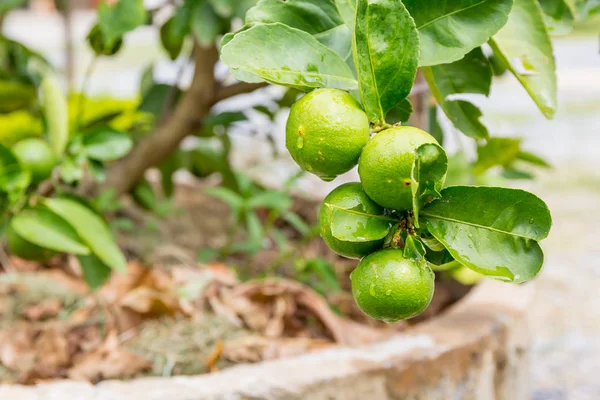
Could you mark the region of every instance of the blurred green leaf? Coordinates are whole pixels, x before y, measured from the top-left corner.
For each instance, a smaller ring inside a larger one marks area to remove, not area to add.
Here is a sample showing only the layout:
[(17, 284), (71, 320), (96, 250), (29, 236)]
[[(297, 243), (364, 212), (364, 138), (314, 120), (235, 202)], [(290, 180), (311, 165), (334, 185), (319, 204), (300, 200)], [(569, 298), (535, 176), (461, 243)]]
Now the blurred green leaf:
[(204, 122), (204, 126), (216, 126), (220, 125), (225, 126), (229, 126), (234, 123), (244, 121), (248, 119), (246, 115), (243, 112), (237, 111), (234, 112), (229, 111), (216, 114), (209, 114), (206, 118)]
[(209, 195), (217, 198), (228, 204), (232, 211), (236, 212), (242, 209), (245, 199), (235, 192), (229, 189), (221, 187), (205, 188), (205, 192)]
[(223, 18), (229, 18), (233, 16), (235, 9), (236, 4), (240, 0), (209, 0), (209, 1), (213, 8), (216, 14)]
[(98, 6), (98, 24), (106, 42), (107, 46), (111, 47), (125, 34), (144, 24), (147, 18), (147, 12), (145, 9), (143, 0), (120, 0), (112, 6), (105, 2), (101, 2)]
[(444, 140), (444, 133), (439, 122), (438, 117), (438, 106), (434, 104), (429, 107), (428, 120), (429, 133), (434, 137), (439, 144), (443, 146)]
[(77, 256), (80, 263), (85, 281), (91, 289), (97, 289), (107, 282), (110, 277), (112, 270), (97, 257), (93, 255), (86, 256)]
[(67, 221), (96, 256), (104, 263), (111, 268), (121, 271), (125, 271), (127, 262), (123, 254), (116, 244), (110, 232), (103, 219), (91, 210), (78, 202), (70, 199), (62, 198), (46, 198), (42, 200), (49, 209)]
[(16, 214), (11, 220), (11, 224), (16, 233), (24, 239), (38, 246), (56, 251), (79, 255), (86, 255), (90, 253), (89, 248), (85, 245), (72, 227), (64, 220), (49, 210), (41, 207), (36, 207), (31, 209), (27, 209)]
[(305, 236), (311, 232), (311, 228), (306, 221), (301, 218), (298, 214), (291, 212), (283, 212), (282, 218), (301, 234)]
[(552, 167), (549, 163), (539, 156), (530, 152), (524, 151), (519, 151), (516, 157), (517, 159), (528, 163), (533, 165), (547, 168), (551, 168)]
[(280, 191), (266, 191), (261, 193), (254, 196), (247, 200), (247, 207), (252, 208), (264, 208), (277, 210), (282, 212), (291, 208), (292, 204), (292, 200), (290, 196), (284, 192)]
[(133, 146), (133, 141), (126, 133), (117, 131), (107, 126), (103, 127), (97, 128), (92, 132), (87, 134), (83, 137), (83, 143), (87, 156), (91, 159), (101, 161), (111, 161), (121, 158), (129, 152)]
[(69, 139), (69, 127), (67, 101), (64, 94), (57, 81), (48, 76), (43, 79), (41, 86), (43, 96), (44, 114), (46, 122), (48, 134), (48, 140), (55, 155), (60, 158), (63, 154)]
[(553, 35), (566, 35), (572, 31), (575, 18), (571, 9), (564, 0), (538, 0), (544, 14), (544, 20), (548, 28), (549, 33)]
[(3, 0), (0, 4), (0, 16), (15, 8), (19, 7), (25, 4), (28, 0)]
[(478, 146), (477, 150), (478, 154), (478, 158), (474, 165), (474, 172), (477, 174), (482, 174), (489, 169), (495, 166), (504, 166), (513, 162), (516, 158), (520, 150), (520, 139), (495, 137), (487, 140), (486, 145)]
[(156, 117), (160, 116), (165, 108), (167, 100), (170, 100), (172, 94), (172, 105), (176, 105), (181, 93), (179, 89), (169, 85), (163, 84), (155, 84), (147, 89), (138, 108), (141, 111), (152, 114)]
[(210, 3), (206, 1), (202, 1), (193, 6), (191, 17), (191, 30), (194, 36), (194, 37), (201, 47), (208, 47), (214, 44), (217, 36), (221, 31), (222, 24), (219, 17), (215, 12)]

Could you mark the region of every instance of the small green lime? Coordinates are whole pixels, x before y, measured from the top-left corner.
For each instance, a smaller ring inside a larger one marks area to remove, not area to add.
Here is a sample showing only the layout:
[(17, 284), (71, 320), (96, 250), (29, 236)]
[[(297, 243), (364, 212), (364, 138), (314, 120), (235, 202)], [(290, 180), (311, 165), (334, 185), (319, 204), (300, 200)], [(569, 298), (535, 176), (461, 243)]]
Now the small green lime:
[(51, 250), (40, 247), (24, 239), (16, 233), (9, 222), (6, 232), (7, 247), (11, 254), (26, 260), (42, 262), (47, 261), (56, 255), (57, 253)]
[(374, 201), (384, 207), (400, 211), (412, 209), (412, 199), (411, 178), (415, 149), (424, 143), (438, 143), (431, 135), (421, 129), (405, 126), (407, 127), (395, 127), (379, 132), (367, 143), (360, 157), (358, 172), (365, 191)]
[(384, 249), (371, 254), (364, 258), (350, 276), (352, 283), (352, 293), (360, 309), (368, 315), (376, 319), (391, 323), (416, 316), (425, 310), (430, 303), (434, 292), (434, 273), (425, 261), (417, 261), (405, 258), (402, 251), (397, 249)]
[(291, 155), (301, 168), (318, 176), (325, 181), (331, 181), (337, 176), (352, 169), (357, 163), (363, 148), (369, 139), (370, 135), (370, 125), (367, 117), (357, 101), (347, 92), (335, 89), (317, 89), (307, 94), (292, 106), (286, 127), (286, 145)]
[(372, 252), (382, 248), (384, 239), (365, 242), (352, 242), (342, 241), (334, 237), (331, 230), (332, 211), (327, 204), (374, 215), (383, 215), (384, 209), (368, 197), (364, 191), (360, 183), (355, 182), (341, 185), (328, 194), (322, 204), (319, 214), (320, 232), (321, 236), (325, 242), (334, 252), (345, 257), (359, 259)]
[(32, 182), (38, 183), (49, 177), (56, 163), (56, 159), (53, 152), (48, 143), (41, 139), (37, 138), (29, 138), (21, 141), (15, 144), (11, 149), (13, 153), (17, 158), (22, 168), (31, 171)]

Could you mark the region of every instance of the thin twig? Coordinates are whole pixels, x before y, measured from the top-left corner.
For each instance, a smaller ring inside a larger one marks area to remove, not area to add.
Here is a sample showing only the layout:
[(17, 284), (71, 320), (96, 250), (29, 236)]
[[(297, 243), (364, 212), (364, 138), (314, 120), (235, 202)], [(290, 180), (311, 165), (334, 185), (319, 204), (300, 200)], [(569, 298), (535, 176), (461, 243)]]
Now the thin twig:
[(90, 79), (96, 64), (98, 57), (97, 55), (94, 55), (87, 67), (82, 83), (81, 90), (80, 88), (79, 98), (76, 122), (77, 120), (77, 127), (80, 128), (82, 124), (83, 117), (85, 104), (85, 93)]

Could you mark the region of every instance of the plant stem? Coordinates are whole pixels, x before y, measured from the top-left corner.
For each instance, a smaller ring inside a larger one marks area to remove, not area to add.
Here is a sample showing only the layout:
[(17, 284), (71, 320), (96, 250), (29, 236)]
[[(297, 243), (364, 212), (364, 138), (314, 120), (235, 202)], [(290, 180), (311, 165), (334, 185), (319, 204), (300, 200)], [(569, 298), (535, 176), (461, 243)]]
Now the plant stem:
[(97, 55), (94, 55), (87, 67), (82, 83), (79, 95), (77, 112), (76, 125), (78, 129), (81, 127), (84, 113), (85, 101), (85, 93), (90, 79), (96, 64), (98, 57)]

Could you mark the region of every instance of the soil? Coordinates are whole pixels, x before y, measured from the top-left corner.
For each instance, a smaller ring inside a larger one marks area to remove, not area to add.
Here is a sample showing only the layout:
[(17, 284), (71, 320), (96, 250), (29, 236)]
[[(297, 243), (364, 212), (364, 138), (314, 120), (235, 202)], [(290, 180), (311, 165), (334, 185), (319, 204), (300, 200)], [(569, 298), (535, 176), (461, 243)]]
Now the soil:
[[(59, 257), (47, 265), (30, 263), (11, 257), (0, 277), (0, 383), (13, 382), (31, 384), (49, 380), (68, 378), (95, 382), (105, 379), (125, 379), (140, 376), (193, 375), (212, 372), (239, 363), (290, 356), (335, 345), (355, 345), (381, 339), (420, 321), (435, 316), (467, 293), (470, 288), (439, 276), (433, 301), (425, 313), (415, 319), (390, 326), (369, 319), (357, 309), (350, 293), (349, 273), (358, 262), (333, 255), (318, 237), (300, 245), (297, 252), (304, 259), (322, 258), (334, 267), (340, 290), (324, 290), (317, 276), (297, 283), (298, 271), (293, 261), (294, 250), (283, 255), (275, 246), (264, 249), (254, 256), (232, 255), (219, 262), (201, 263), (195, 260), (199, 249), (220, 248), (226, 243), (230, 219), (228, 206), (208, 196), (199, 187), (180, 186), (170, 211), (163, 219), (130, 205), (111, 218), (112, 223), (129, 220), (129, 229), (120, 229), (119, 243), (131, 261), (127, 274), (113, 276), (105, 287), (91, 294), (81, 279), (77, 263), (65, 257)], [(318, 202), (297, 198), (293, 210), (312, 224), (316, 221)], [(298, 243), (301, 239), (292, 228), (281, 225), (291, 242)], [(248, 281), (239, 277), (262, 277), (266, 279)]]

